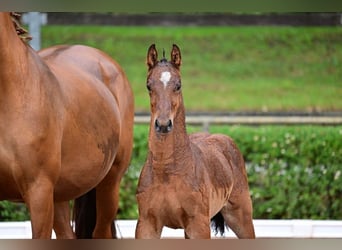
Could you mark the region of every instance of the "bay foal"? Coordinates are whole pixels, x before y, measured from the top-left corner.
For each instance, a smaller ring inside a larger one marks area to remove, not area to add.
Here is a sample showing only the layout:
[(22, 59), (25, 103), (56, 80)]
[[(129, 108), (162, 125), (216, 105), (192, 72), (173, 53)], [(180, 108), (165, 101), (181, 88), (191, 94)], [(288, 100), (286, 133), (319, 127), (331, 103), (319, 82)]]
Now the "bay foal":
[(210, 238), (210, 224), (212, 218), (217, 230), (224, 231), (224, 222), (234, 231), (239, 238), (255, 238), (252, 220), (252, 206), (243, 157), (233, 140), (227, 136), (219, 134), (198, 133), (187, 135), (185, 123), (185, 112), (182, 95), (180, 70), (181, 62), (181, 53), (177, 45), (173, 45), (170, 62), (164, 58), (158, 61), (158, 54), (154, 44), (148, 49), (147, 60), (148, 71), (147, 82), (147, 88), (150, 96), (151, 112), (151, 119), (149, 137), (149, 150), (146, 162), (140, 176), (137, 192), (137, 199), (139, 207), (139, 217), (136, 230), (136, 238), (160, 238), (163, 226), (185, 229), (185, 238)]

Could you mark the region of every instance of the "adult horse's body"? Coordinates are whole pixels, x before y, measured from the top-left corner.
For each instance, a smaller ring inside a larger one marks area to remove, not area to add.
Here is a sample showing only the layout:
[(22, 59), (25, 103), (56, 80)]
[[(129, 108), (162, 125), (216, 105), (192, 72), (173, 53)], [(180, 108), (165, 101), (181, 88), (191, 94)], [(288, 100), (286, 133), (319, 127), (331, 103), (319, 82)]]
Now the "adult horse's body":
[[(91, 235), (97, 238), (112, 238), (112, 223), (115, 218), (118, 206), (118, 195), (120, 179), (128, 166), (131, 157), (134, 112), (132, 91), (124, 72), (116, 62), (99, 50), (84, 46), (59, 46), (48, 48), (37, 53), (20, 40), (17, 34), (9, 13), (0, 13), (0, 191), (0, 199), (23, 201), (27, 204), (31, 217), (33, 238), (49, 238), (54, 227), (58, 238), (70, 238), (74, 237), (70, 224), (70, 215), (68, 201), (83, 195), (92, 189), (96, 189), (96, 227)], [(80, 234), (81, 238), (92, 236)]]
[(149, 136), (149, 152), (140, 176), (137, 193), (137, 197), (139, 208), (139, 217), (136, 232), (136, 238), (159, 238), (163, 227), (184, 228), (186, 238), (210, 238), (210, 222), (212, 218), (217, 230), (224, 231), (224, 222), (229, 225), (239, 238), (255, 238), (252, 220), (252, 207), (243, 157), (232, 139), (224, 135), (216, 134), (198, 133), (188, 136), (186, 132), (184, 106), (181, 91), (181, 79), (180, 75), (181, 55), (179, 48), (173, 44), (170, 63), (164, 58), (158, 62), (155, 45), (151, 45), (148, 51), (147, 58), (148, 71), (147, 82), (151, 104), (151, 120)]

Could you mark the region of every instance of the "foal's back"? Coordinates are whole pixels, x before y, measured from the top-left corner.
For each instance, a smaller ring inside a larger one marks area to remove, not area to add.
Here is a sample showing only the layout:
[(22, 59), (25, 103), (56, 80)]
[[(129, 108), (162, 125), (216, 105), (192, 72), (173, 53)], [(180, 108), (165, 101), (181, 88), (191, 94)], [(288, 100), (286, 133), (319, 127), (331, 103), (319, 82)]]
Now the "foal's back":
[(204, 160), (210, 163), (217, 161), (217, 157), (224, 157), (228, 164), (230, 164), (234, 171), (241, 171), (245, 172), (244, 160), (242, 154), (233, 140), (233, 139), (226, 135), (222, 134), (197, 133), (196, 133), (189, 135), (190, 141), (194, 146), (198, 147), (203, 154)]
[(242, 154), (233, 140), (233, 139), (228, 136), (221, 134), (197, 133), (189, 135), (191, 146), (194, 157), (197, 161), (202, 162), (202, 166), (207, 173), (213, 185), (229, 188), (232, 184), (232, 189), (233, 191), (237, 189), (248, 190), (248, 184), (244, 160)]

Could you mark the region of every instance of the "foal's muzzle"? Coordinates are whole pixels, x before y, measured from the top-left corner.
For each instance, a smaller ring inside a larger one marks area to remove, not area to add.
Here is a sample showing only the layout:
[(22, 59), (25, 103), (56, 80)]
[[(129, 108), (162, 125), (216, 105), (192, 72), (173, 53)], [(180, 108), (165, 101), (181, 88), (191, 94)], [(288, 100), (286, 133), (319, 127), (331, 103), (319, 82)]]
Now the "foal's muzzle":
[(155, 122), (155, 128), (156, 132), (163, 133), (169, 133), (172, 129), (172, 121), (170, 119), (162, 120), (156, 119)]

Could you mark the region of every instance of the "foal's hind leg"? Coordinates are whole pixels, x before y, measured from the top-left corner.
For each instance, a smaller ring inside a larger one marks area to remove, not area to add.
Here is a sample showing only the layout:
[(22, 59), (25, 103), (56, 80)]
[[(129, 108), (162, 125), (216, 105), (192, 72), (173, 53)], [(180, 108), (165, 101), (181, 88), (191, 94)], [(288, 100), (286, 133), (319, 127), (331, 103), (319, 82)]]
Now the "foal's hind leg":
[(227, 225), (234, 231), (238, 238), (255, 238), (254, 227), (252, 217), (252, 203), (248, 192), (244, 192), (238, 196), (232, 197), (229, 200), (228, 205), (222, 208), (221, 212)]

